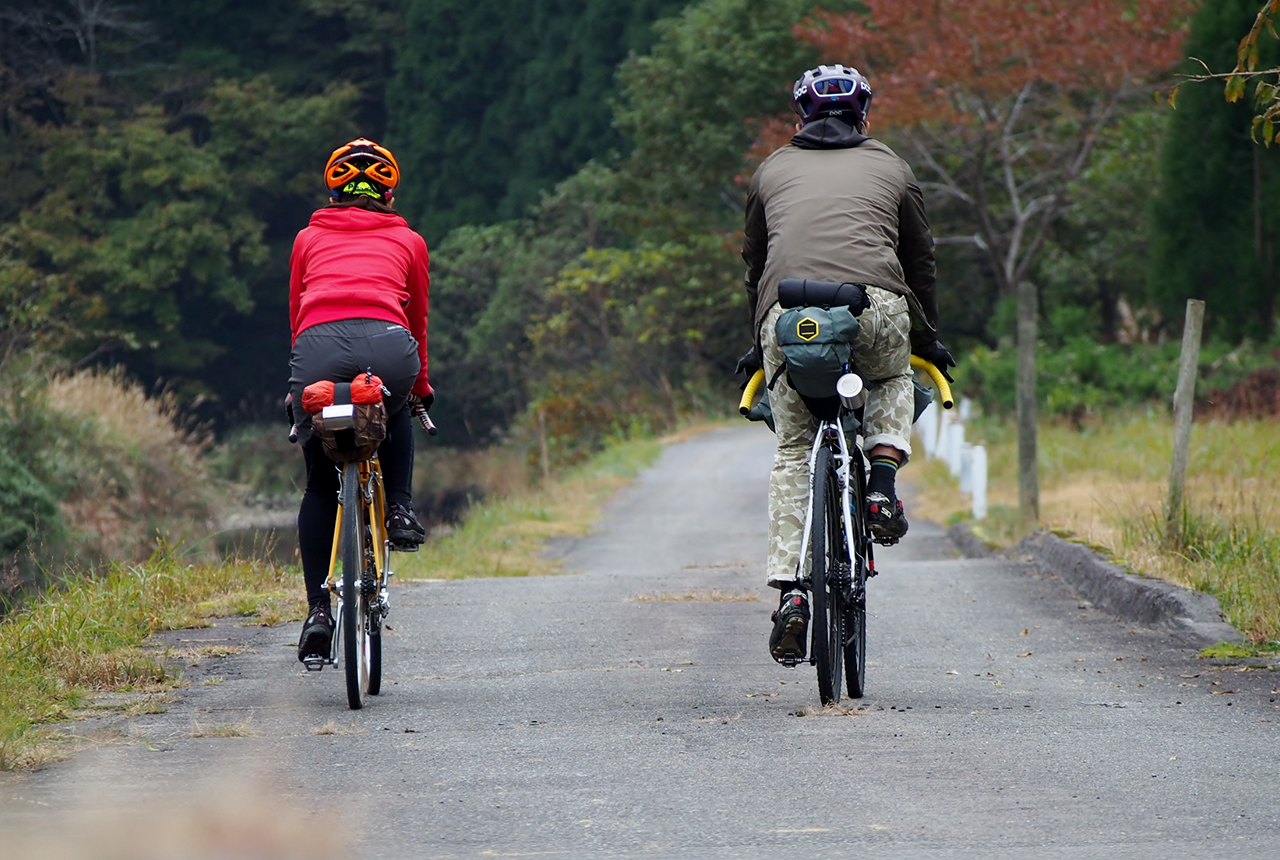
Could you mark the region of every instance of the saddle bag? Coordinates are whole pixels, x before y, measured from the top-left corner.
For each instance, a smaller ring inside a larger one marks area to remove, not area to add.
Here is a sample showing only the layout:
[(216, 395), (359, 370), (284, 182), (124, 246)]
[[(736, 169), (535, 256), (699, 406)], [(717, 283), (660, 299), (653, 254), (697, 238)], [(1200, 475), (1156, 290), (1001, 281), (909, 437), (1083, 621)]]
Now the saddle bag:
[(779, 318), (776, 327), (777, 342), (784, 359), (784, 366), (789, 383), (806, 401), (836, 399), (836, 383), (840, 376), (850, 371), (853, 346), (859, 331), (859, 323), (847, 306), (824, 307), (808, 306), (785, 310)]
[(336, 383), (326, 380), (307, 386), (303, 393), (303, 407), (311, 416), (313, 435), (320, 439), (328, 458), (338, 462), (368, 459), (376, 452), (379, 445), (386, 437), (387, 417), (384, 398), (388, 393), (379, 378), (371, 373), (363, 373), (350, 383)]

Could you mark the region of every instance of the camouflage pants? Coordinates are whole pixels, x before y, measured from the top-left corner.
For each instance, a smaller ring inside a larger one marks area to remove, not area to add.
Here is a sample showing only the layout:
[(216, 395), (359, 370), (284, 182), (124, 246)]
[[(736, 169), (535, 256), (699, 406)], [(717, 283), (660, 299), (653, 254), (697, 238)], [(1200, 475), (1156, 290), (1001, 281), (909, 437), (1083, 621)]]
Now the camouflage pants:
[[(904, 464), (911, 453), (910, 436), (914, 405), (914, 393), (909, 362), (909, 316), (905, 298), (872, 286), (868, 290), (871, 306), (858, 317), (861, 327), (853, 352), (854, 363), (869, 382), (864, 417), (864, 451), (880, 445), (890, 446), (904, 453)], [(770, 393), (778, 446), (771, 475), (769, 497), (770, 519), (768, 584), (781, 589), (796, 578), (810, 482), (808, 460), (818, 423), (782, 373)], [(762, 323), (761, 340), (766, 378), (772, 379), (783, 362), (777, 342), (776, 325), (782, 309), (775, 303)]]

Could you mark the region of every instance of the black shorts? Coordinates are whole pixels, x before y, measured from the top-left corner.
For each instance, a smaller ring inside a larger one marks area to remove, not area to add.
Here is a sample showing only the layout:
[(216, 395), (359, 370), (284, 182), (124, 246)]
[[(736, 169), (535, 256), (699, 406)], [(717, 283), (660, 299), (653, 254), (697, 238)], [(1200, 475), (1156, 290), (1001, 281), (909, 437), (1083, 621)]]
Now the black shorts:
[(307, 328), (298, 337), (291, 352), (289, 389), (292, 394), (300, 441), (304, 444), (310, 437), (310, 416), (301, 408), (303, 388), (317, 381), (351, 382), (359, 373), (371, 370), (392, 393), (386, 402), (389, 417), (403, 408), (418, 377), (420, 366), (417, 341), (405, 327), (391, 322), (366, 319), (354, 319), (325, 323)]

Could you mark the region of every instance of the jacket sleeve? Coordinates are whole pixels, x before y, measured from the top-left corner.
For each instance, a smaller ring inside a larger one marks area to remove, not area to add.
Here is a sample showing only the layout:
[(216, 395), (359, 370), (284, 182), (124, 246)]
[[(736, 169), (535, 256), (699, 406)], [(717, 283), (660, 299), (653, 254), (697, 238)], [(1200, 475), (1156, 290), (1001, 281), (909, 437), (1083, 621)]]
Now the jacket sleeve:
[(406, 310), (410, 331), (417, 342), (420, 365), (419, 375), (412, 390), (412, 394), (422, 397), (434, 392), (428, 380), (428, 357), (427, 330), (429, 299), (429, 255), (425, 242), (420, 235), (415, 234), (416, 241), (413, 258), (409, 269), (407, 285), (409, 300)]
[(768, 231), (764, 205), (759, 193), (759, 173), (758, 169), (750, 184), (746, 201), (744, 235), (741, 255), (747, 266), (744, 282), (753, 329), (757, 311), (756, 307), (759, 293), (759, 283), (765, 268), (768, 246)]
[(289, 313), (292, 341), (296, 342), (303, 286), (304, 252), (303, 233), (299, 232), (295, 239), (290, 259), (290, 278)]
[(927, 219), (921, 190), (909, 166), (904, 163), (906, 186), (899, 205), (899, 239), (897, 255), (902, 267), (907, 285), (916, 300), (913, 304), (911, 340), (914, 347), (930, 346), (937, 337), (939, 321), (936, 287), (936, 265), (933, 240)]

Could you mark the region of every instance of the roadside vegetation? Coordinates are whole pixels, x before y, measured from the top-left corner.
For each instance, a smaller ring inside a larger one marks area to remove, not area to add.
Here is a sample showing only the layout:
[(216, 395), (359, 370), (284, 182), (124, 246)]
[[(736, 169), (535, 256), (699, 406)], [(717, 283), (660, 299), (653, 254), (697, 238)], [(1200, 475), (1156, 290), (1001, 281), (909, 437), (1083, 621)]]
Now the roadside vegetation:
[[(211, 618), (238, 617), (241, 624), (270, 625), (303, 619), (305, 604), (298, 568), (247, 560), (191, 563), (179, 549), (162, 546), (147, 562), (113, 565), (98, 573), (65, 573), (57, 586), (0, 622), (0, 771), (33, 768), (69, 753), (75, 746), (68, 734), (52, 725), (104, 712), (93, 704), (96, 695), (109, 692), (158, 693), (185, 685), (180, 666), (189, 655), (155, 646), (150, 639), (157, 632), (206, 625)], [(548, 539), (585, 536), (598, 519), (604, 501), (659, 456), (663, 442), (652, 438), (614, 442), (593, 458), (568, 469), (550, 482), (526, 482), (477, 505), (460, 525), (440, 528), (417, 554), (399, 556), (398, 573), (402, 579), (534, 575), (558, 572), (561, 563), (546, 554)], [(106, 708), (126, 715), (132, 702)]]
[[(1172, 421), (1163, 407), (1155, 405), (1108, 412), (1080, 421), (1062, 418), (1041, 424), (1040, 441), (1042, 526), (1089, 544), (1135, 570), (1211, 594), (1220, 600), (1228, 621), (1246, 634), (1253, 645), (1280, 651), (1280, 420), (1274, 417), (1227, 422), (1219, 420), (1197, 421), (1192, 430), (1185, 513), (1179, 541), (1167, 540), (1164, 516), (1173, 434)], [(971, 522), (968, 505), (942, 461), (925, 461), (915, 478), (920, 489), (919, 513), (942, 522), (967, 521), (981, 538), (998, 547), (1008, 547), (1023, 536), (1018, 530), (1015, 431), (1008, 419), (984, 417), (970, 423), (970, 435), (988, 446), (990, 515), (983, 522)]]

